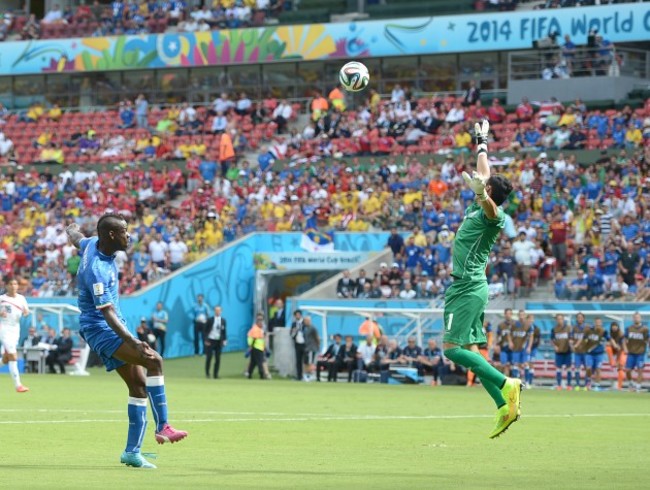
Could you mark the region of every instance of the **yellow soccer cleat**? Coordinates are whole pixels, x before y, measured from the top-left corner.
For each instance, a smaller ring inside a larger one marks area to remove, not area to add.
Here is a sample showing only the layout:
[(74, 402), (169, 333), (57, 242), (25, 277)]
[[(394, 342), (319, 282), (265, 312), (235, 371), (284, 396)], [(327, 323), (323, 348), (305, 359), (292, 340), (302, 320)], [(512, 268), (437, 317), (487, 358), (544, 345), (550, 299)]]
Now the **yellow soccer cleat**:
[(508, 405), (505, 405), (498, 409), (496, 417), (496, 425), (489, 438), (493, 439), (498, 437), (502, 434), (509, 428), (511, 424), (518, 420), (519, 416), (517, 415), (511, 415)]
[(520, 379), (512, 378), (507, 378), (505, 384), (501, 390), (503, 396), (506, 402), (510, 412), (510, 415), (517, 418), (521, 415), (520, 404), (520, 396), (522, 388), (522, 383)]

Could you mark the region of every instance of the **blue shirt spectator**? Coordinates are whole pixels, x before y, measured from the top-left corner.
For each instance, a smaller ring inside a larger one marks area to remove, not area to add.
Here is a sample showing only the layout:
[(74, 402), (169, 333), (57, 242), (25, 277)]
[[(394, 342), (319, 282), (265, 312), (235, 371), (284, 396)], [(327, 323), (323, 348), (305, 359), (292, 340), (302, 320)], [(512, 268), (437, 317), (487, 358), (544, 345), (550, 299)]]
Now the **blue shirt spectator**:
[(595, 269), (590, 269), (586, 278), (587, 284), (587, 299), (599, 299), (604, 293), (604, 281), (601, 275), (596, 273)]
[(199, 165), (199, 171), (201, 175), (203, 180), (206, 181), (213, 182), (215, 178), (217, 170), (217, 166), (216, 162), (212, 161), (202, 161)]
[(397, 233), (397, 229), (393, 228), (387, 242), (387, 246), (391, 248), (393, 255), (400, 254), (404, 248), (404, 240), (402, 236)]
[(556, 299), (563, 300), (570, 299), (571, 293), (569, 289), (569, 286), (565, 278), (564, 278), (560, 272), (556, 278), (554, 285), (554, 291)]
[(410, 269), (415, 268), (418, 262), (419, 258), (423, 251), (422, 248), (414, 244), (414, 239), (410, 238), (405, 248), (406, 262), (406, 267)]

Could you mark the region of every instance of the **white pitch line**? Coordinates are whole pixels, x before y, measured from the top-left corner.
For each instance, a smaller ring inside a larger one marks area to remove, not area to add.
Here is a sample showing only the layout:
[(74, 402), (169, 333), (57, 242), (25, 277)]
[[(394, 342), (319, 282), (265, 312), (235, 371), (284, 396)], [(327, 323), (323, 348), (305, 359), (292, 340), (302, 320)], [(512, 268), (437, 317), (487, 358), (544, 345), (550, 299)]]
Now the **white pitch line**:
[[(287, 417), (279, 418), (275, 417), (243, 418), (195, 419), (175, 419), (175, 422), (184, 423), (214, 423), (237, 422), (298, 422), (321, 421), (366, 421), (389, 420), (443, 420), (492, 418), (492, 415), (440, 415), (418, 416), (375, 416), (371, 415), (359, 416), (329, 416), (325, 415), (313, 417)], [(126, 419), (80, 419), (76, 420), (0, 420), (0, 425), (11, 425), (58, 424), (117, 423), (124, 422)], [(650, 417), (650, 413), (624, 413), (620, 414), (608, 413), (583, 413), (581, 414), (535, 414), (525, 415), (525, 418), (603, 418), (626, 417)]]

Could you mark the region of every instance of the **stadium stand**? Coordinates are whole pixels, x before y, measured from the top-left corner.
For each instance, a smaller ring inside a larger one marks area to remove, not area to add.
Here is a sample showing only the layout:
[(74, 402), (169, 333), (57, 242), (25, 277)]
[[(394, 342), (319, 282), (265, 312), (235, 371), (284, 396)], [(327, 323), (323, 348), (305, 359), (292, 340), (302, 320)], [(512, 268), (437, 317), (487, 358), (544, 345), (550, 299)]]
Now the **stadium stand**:
[[(523, 232), (525, 245), (503, 243), (496, 250), (490, 273), (498, 294), (515, 294), (574, 266), (587, 270), (595, 264), (598, 274), (607, 276), (597, 297), (611, 295), (616, 273), (605, 265), (601, 247), (608, 248), (607, 238), (620, 229), (625, 240), (614, 245), (617, 262), (630, 243), (641, 260), (638, 271), (644, 277), (626, 276), (627, 290), (617, 297), (645, 296), (650, 268), (646, 261), (650, 232), (650, 215), (635, 202), (650, 191), (643, 151), (650, 139), (649, 100), (636, 99), (638, 107), (589, 111), (580, 100), (566, 107), (551, 101), (528, 107), (526, 101), (507, 114), (495, 100), (485, 111), (480, 103), (463, 107), (463, 97), (446, 96), (405, 101), (399, 96), (396, 103), (385, 100), (341, 113), (335, 110), (313, 115), (303, 130), (277, 135), (278, 125), (272, 120), (277, 101), (265, 101), (269, 111), (255, 123), (248, 113), (227, 109), (225, 134), (211, 134), (213, 119), (209, 108), (180, 106), (149, 112), (147, 123), (151, 129), (118, 126), (133, 125), (132, 117), (121, 118), (119, 111), (88, 113), (51, 111), (35, 107), (23, 114), (6, 115), (0, 146), (5, 162), (20, 165), (3, 177), (3, 217), (9, 230), (3, 241), (5, 271), (31, 276), (34, 295), (66, 295), (74, 288), (67, 257), (48, 255), (48, 244), (57, 244), (56, 216), (73, 216), (88, 226), (95, 202), (132, 215), (134, 228), (145, 227), (134, 241), (134, 250), (150, 246), (156, 232), (163, 233), (163, 241), (170, 242), (177, 233), (188, 249), (187, 260), (192, 260), (248, 231), (298, 231), (318, 204), (327, 223), (335, 229), (353, 231), (388, 228), (392, 224), (411, 231), (422, 226), (424, 233), (416, 231), (414, 248), (395, 254), (400, 273), (395, 284), (380, 280), (379, 286), (398, 286), (380, 297), (434, 297), (442, 294), (449, 274), (448, 245), (460, 222), (460, 208), (471, 196), (460, 187), (460, 172), (472, 162), (468, 152), (472, 120), (485, 116), (494, 120), (492, 148), (516, 150), (515, 157), (497, 162), (518, 184), (517, 197), (511, 200), (511, 239)], [(124, 291), (133, 291), (170, 271), (169, 256), (162, 265), (134, 269), (133, 261), (124, 264)], [(620, 148), (620, 154), (600, 156), (600, 168), (586, 167), (570, 149)], [(259, 153), (259, 168), (243, 158), (237, 163), (222, 153), (225, 139), (240, 157), (249, 148)], [(327, 168), (318, 165), (318, 180), (308, 178), (305, 162), (335, 157)], [(40, 160), (64, 165), (61, 172), (40, 171), (29, 163)], [(172, 201), (192, 210), (189, 216), (165, 204)], [(161, 167), (137, 166), (166, 158), (171, 162)], [(53, 206), (54, 212), (36, 210), (35, 205)], [(570, 282), (558, 296), (573, 294)], [(87, 208), (79, 215), (74, 212), (80, 202)], [(25, 239), (20, 250), (12, 236)], [(425, 261), (430, 248), (434, 254), (430, 264)], [(609, 220), (609, 233), (605, 233), (603, 220)], [(292, 160), (289, 166), (272, 162)], [(460, 117), (450, 122), (452, 110)], [(414, 282), (406, 294), (404, 284)], [(592, 223), (602, 223), (598, 233)], [(162, 208), (164, 217), (153, 217)], [(120, 111), (131, 105), (124, 100)], [(546, 154), (555, 149), (554, 159)]]

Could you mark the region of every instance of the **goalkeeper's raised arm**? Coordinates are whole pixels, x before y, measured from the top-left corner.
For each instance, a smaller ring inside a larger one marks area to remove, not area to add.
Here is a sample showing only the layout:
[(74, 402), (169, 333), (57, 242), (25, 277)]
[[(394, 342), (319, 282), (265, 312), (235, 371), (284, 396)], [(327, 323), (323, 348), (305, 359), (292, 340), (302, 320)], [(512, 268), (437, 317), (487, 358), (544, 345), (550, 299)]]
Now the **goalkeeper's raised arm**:
[(486, 119), (480, 124), (475, 122), (475, 136), (477, 156), (477, 173), (483, 177), (487, 181), (491, 175), (487, 153), (488, 149), (489, 122)]
[(489, 130), (489, 122), (485, 119), (482, 124), (476, 123), (475, 128), (475, 133), (477, 148), (477, 170), (472, 172), (471, 177), (467, 172), (463, 172), (463, 177), (466, 183), (473, 191), (486, 216), (490, 220), (497, 219), (498, 211), (497, 207), (505, 201), (513, 188), (511, 183), (507, 179), (500, 175), (491, 176), (487, 154), (487, 142)]

